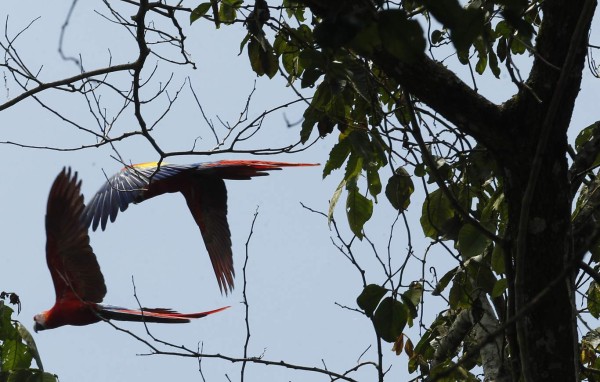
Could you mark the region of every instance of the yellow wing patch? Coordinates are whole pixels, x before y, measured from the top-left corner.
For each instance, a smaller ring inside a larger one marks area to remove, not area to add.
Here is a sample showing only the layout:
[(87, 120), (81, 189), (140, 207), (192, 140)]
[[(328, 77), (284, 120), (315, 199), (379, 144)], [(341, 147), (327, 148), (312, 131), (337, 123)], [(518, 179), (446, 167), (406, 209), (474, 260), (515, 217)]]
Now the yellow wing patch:
[[(122, 170), (125, 170), (129, 168), (145, 169), (158, 167), (159, 162), (143, 162), (145, 163), (132, 164), (134, 165), (124, 167)], [(167, 164), (169, 163), (163, 162), (162, 161), (161, 166), (169, 165)]]

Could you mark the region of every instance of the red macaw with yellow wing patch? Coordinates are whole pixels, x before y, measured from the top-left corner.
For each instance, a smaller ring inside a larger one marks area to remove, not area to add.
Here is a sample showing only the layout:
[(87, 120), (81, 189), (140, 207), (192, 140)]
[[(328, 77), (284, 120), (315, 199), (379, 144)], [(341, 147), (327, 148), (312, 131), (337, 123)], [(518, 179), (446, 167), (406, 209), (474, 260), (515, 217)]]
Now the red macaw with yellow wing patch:
[(84, 203), (80, 192), (81, 182), (77, 180), (77, 172), (71, 177), (71, 171), (63, 169), (52, 185), (48, 200), (46, 218), (46, 257), (56, 293), (56, 301), (52, 308), (35, 316), (35, 332), (67, 325), (81, 326), (98, 322), (104, 319), (128, 321), (169, 323), (186, 323), (192, 318), (200, 318), (223, 310), (227, 307), (205, 312), (185, 314), (162, 308), (136, 310), (100, 304), (107, 291), (100, 268), (89, 242), (88, 229), (83, 219)]
[(103, 231), (109, 219), (113, 223), (119, 211), (125, 211), (131, 203), (138, 203), (165, 193), (181, 192), (184, 197), (196, 223), (200, 230), (215, 272), (220, 289), (226, 292), (233, 289), (234, 270), (231, 246), (231, 236), (227, 218), (227, 192), (224, 179), (235, 180), (247, 180), (253, 177), (270, 175), (265, 171), (279, 170), (285, 167), (316, 166), (319, 164), (275, 162), (251, 160), (223, 160), (214, 162), (179, 165), (153, 162), (127, 166), (108, 180), (89, 202), (84, 213), (87, 224), (91, 224), (94, 231), (100, 225)]

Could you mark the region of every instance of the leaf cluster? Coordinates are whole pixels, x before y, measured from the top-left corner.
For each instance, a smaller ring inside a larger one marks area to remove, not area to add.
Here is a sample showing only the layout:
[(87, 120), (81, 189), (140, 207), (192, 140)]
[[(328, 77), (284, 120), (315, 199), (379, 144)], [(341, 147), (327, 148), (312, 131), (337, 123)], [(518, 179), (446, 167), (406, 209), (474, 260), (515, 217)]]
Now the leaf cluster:
[[(4, 300), (0, 300), (0, 382), (54, 382), (59, 380), (55, 375), (43, 371), (41, 361), (33, 338), (27, 329), (17, 321), (12, 320), (13, 309), (4, 304)], [(32, 368), (31, 364), (35, 358), (38, 368)]]

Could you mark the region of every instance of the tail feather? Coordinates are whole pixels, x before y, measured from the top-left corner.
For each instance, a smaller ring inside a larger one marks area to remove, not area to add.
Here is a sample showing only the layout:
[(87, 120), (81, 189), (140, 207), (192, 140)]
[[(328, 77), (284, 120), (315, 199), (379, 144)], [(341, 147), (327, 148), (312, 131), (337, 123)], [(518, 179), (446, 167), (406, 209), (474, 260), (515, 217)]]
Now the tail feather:
[(164, 308), (143, 308), (140, 310), (135, 310), (119, 307), (102, 305), (100, 308), (99, 313), (104, 319), (123, 321), (162, 323), (185, 323), (190, 322), (190, 319), (201, 318), (224, 310), (230, 307), (228, 306), (205, 312), (187, 313), (180, 313), (170, 309)]
[(254, 160), (222, 160), (217, 162), (199, 163), (197, 169), (203, 172), (209, 171), (219, 175), (219, 177), (223, 179), (238, 180), (247, 180), (253, 177), (270, 175), (266, 171), (280, 170), (285, 167), (317, 166), (320, 164), (308, 163), (296, 163)]

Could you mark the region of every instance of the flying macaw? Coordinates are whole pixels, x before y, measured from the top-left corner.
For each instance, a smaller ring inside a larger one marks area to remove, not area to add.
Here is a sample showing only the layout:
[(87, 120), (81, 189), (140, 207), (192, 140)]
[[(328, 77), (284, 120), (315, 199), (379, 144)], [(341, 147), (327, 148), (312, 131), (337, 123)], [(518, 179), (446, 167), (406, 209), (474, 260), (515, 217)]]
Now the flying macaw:
[(189, 322), (191, 318), (200, 318), (223, 310), (227, 307), (205, 312), (185, 314), (162, 308), (135, 310), (100, 304), (107, 291), (100, 268), (89, 242), (88, 229), (82, 218), (84, 207), (83, 197), (80, 192), (81, 182), (77, 180), (77, 172), (72, 177), (70, 169), (63, 169), (54, 182), (50, 191), (47, 207), (46, 220), (46, 257), (56, 293), (56, 302), (51, 309), (34, 316), (34, 331), (38, 331), (68, 325), (82, 326), (98, 322), (104, 319), (127, 321), (171, 323), (182, 323)]
[(270, 175), (265, 171), (279, 170), (283, 167), (314, 166), (319, 164), (277, 162), (250, 160), (220, 160), (222, 161), (181, 165), (151, 162), (127, 166), (108, 180), (99, 190), (88, 204), (84, 213), (87, 225), (91, 224), (94, 231), (100, 226), (104, 231), (109, 218), (113, 223), (119, 210), (125, 211), (131, 203), (138, 203), (165, 193), (181, 192), (185, 198), (194, 219), (200, 230), (215, 272), (220, 290), (226, 293), (234, 287), (234, 274), (231, 236), (227, 218), (227, 192), (224, 179), (239, 180), (247, 180), (253, 177)]

